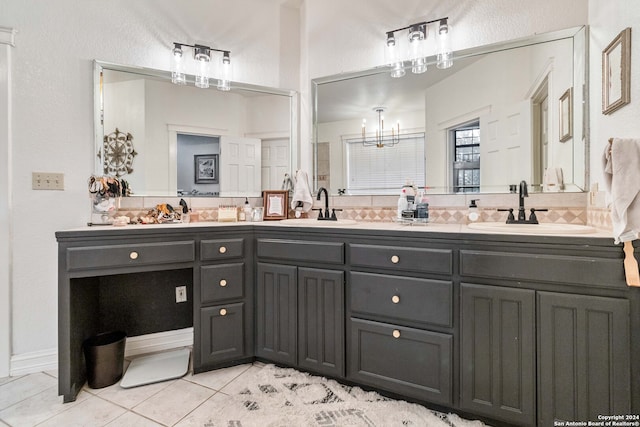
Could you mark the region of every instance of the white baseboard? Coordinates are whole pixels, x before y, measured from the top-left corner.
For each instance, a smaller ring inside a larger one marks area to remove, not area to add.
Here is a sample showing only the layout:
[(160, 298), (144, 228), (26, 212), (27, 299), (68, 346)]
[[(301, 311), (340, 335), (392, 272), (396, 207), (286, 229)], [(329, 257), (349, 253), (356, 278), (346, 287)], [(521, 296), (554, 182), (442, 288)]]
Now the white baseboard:
[(10, 376), (19, 376), (38, 372), (54, 370), (58, 370), (58, 358), (57, 349), (51, 349), (11, 356), (10, 367)]
[[(126, 338), (125, 357), (133, 356), (189, 346), (193, 346), (193, 327), (182, 329)], [(58, 370), (58, 358), (57, 349), (51, 349), (11, 356), (9, 376), (18, 376), (45, 371)]]
[(125, 357), (135, 356), (141, 354), (152, 353), (165, 350), (193, 345), (193, 327), (183, 329), (163, 332), (127, 338), (125, 349)]

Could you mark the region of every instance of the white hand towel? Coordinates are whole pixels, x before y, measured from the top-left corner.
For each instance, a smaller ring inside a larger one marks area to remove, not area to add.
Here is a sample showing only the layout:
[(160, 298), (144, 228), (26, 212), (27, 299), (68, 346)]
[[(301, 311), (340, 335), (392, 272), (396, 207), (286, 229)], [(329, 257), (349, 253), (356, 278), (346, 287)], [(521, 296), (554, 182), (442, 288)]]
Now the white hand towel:
[(544, 192), (558, 192), (564, 190), (564, 182), (562, 168), (556, 167), (551, 167), (546, 169), (544, 174), (543, 181), (543, 188)]
[(640, 139), (627, 139), (615, 138), (611, 144), (606, 146), (603, 158), (603, 165), (605, 174), (605, 185), (610, 204), (613, 227), (613, 235), (616, 244), (622, 242), (634, 240), (640, 237)]
[(308, 179), (307, 173), (301, 170), (297, 170), (295, 178), (295, 185), (292, 198), (291, 199), (291, 209), (295, 210), (301, 203), (301, 210), (304, 212), (309, 212), (311, 209), (313, 204), (313, 200), (310, 189)]

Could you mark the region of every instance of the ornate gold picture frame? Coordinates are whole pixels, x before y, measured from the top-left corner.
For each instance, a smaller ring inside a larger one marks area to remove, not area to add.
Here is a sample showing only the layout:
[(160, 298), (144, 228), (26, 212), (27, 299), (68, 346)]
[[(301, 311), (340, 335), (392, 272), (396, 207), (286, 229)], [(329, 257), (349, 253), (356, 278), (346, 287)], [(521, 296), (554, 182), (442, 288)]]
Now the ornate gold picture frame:
[(630, 84), (631, 52), (631, 28), (629, 27), (620, 32), (616, 37), (604, 50), (602, 54), (602, 80), (603, 84), (602, 103), (602, 114), (610, 114), (619, 109), (630, 102)]

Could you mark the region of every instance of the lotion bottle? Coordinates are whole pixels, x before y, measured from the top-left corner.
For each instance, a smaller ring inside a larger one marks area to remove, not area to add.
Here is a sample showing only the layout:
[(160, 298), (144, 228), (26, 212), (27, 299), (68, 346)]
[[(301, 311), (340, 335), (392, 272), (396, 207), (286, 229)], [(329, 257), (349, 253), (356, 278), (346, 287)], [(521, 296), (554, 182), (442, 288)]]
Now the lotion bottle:
[(248, 201), (248, 198), (245, 198), (244, 206), (243, 208), (245, 219), (245, 221), (251, 221), (251, 217), (252, 211), (250, 204)]
[(478, 208), (476, 202), (480, 199), (471, 199), (470, 204), (468, 208), (467, 220), (467, 224), (478, 221), (480, 216), (479, 215)]
[(408, 205), (406, 190), (403, 188), (401, 191), (401, 193), (397, 203), (397, 218), (400, 219), (402, 218), (402, 212), (407, 209)]

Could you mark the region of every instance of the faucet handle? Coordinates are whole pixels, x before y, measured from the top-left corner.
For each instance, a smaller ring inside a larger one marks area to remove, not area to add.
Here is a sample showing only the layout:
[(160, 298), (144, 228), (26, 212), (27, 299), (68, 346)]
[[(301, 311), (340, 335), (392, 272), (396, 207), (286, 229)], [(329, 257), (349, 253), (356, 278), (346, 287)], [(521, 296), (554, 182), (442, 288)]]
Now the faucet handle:
[(337, 211), (341, 211), (344, 209), (340, 209), (334, 208), (332, 209), (331, 220), (336, 220), (337, 222), (337, 217), (335, 212)]
[(537, 224), (539, 223), (536, 215), (535, 214), (536, 211), (540, 212), (541, 211), (548, 211), (548, 209), (541, 209), (531, 208), (530, 210), (529, 223), (533, 224)]
[(507, 209), (501, 208), (500, 208), (496, 210), (499, 211), (508, 211), (509, 213), (507, 220), (507, 223), (510, 223), (515, 222), (515, 218), (513, 213), (514, 209), (512, 208)]
[(323, 215), (322, 210), (321, 208), (313, 208), (312, 211), (319, 211), (318, 219), (324, 219)]

